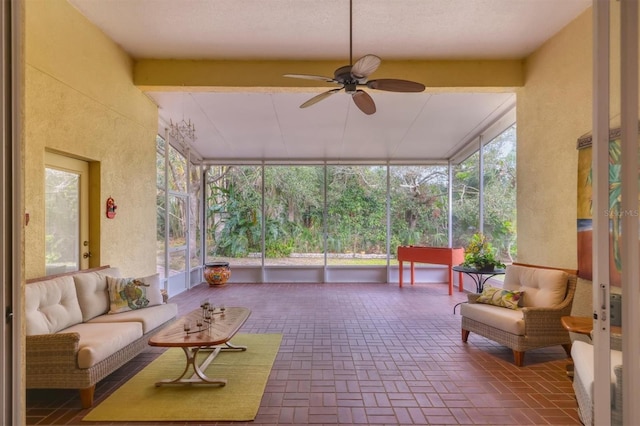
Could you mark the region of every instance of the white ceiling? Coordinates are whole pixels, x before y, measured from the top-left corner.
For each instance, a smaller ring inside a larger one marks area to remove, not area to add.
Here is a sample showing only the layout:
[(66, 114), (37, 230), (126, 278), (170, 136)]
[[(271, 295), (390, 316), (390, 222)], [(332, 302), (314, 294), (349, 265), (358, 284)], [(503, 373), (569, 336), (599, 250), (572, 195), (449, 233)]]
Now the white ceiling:
[[(391, 93), (366, 89), (376, 101), (377, 112), (369, 117), (358, 110), (347, 94), (339, 93), (305, 109), (298, 108), (305, 100), (332, 87), (320, 87), (316, 90), (307, 88), (302, 91), (275, 90), (271, 93), (213, 91), (191, 92), (147, 92), (158, 105), (161, 121), (189, 120), (195, 124), (197, 139), (193, 147), (204, 159), (239, 159), (424, 160), (449, 158), (474, 136), (515, 104), (515, 95), (510, 93)], [(77, 9), (135, 59), (329, 60), (349, 61), (349, 0), (69, 0)], [(436, 59), (521, 59), (528, 55), (591, 5), (591, 0), (353, 0), (353, 60), (370, 53), (387, 60)], [(331, 76), (332, 70), (318, 70), (317, 74)], [(391, 78), (395, 76), (374, 74), (370, 78)]]

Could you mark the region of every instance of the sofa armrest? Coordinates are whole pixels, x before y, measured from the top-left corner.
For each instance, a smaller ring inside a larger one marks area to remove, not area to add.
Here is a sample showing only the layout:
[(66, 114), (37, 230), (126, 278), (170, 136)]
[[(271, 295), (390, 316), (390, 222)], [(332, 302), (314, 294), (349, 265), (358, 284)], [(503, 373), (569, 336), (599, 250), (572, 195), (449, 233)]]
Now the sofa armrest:
[(610, 348), (614, 350), (622, 351), (622, 336), (621, 334), (611, 333), (610, 336)]
[(468, 303), (476, 303), (478, 298), (482, 295), (479, 293), (467, 293)]
[(62, 333), (46, 334), (26, 336), (26, 348), (25, 352), (26, 356), (27, 371), (37, 371), (41, 369), (52, 371), (58, 371), (68, 369), (77, 369), (77, 355), (79, 348), (79, 343), (80, 335), (76, 332)]
[(616, 379), (616, 383), (614, 388), (614, 392), (612, 404), (613, 404), (615, 409), (622, 411), (622, 394), (623, 390), (622, 386), (623, 376), (623, 365), (615, 365), (613, 368)]
[(565, 330), (561, 322), (560, 317), (568, 315), (566, 307), (564, 309), (557, 307), (550, 308), (544, 307), (526, 307), (522, 309), (525, 326), (525, 335), (534, 334), (539, 335), (548, 331), (552, 331), (556, 332), (560, 330)]

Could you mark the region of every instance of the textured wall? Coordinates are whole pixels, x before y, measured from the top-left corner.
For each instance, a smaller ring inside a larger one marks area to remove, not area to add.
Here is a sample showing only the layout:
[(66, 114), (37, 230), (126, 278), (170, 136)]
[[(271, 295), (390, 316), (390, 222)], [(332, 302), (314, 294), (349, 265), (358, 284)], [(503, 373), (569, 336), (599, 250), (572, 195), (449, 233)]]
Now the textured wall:
[(526, 84), (517, 94), (518, 145), (517, 162), (518, 197), (517, 201), (518, 221), (518, 262), (577, 269), (577, 232), (576, 228), (577, 208), (577, 138), (591, 131), (592, 95), (592, 17), (590, 8), (526, 59)]
[[(92, 181), (94, 219), (93, 228), (99, 235), (99, 263), (119, 266), (124, 274), (148, 274), (156, 271), (155, 137), (157, 130), (157, 107), (132, 82), (132, 61), (123, 51), (83, 17), (66, 0), (30, 0), (26, 3), (25, 90), (25, 208), (30, 215), (30, 223), (25, 229), (25, 277), (29, 278), (44, 275), (44, 150), (50, 149), (99, 164), (96, 168), (99, 182)], [(110, 195), (119, 204), (116, 219), (107, 219), (104, 213), (104, 204)]]

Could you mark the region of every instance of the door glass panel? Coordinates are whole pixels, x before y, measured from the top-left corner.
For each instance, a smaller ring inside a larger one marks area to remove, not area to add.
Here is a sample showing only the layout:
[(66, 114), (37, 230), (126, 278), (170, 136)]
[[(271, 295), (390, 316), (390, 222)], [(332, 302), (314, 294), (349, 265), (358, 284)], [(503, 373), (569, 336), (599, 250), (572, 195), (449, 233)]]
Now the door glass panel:
[(80, 174), (51, 168), (46, 168), (45, 175), (45, 254), (46, 275), (49, 275), (71, 271), (80, 270), (80, 238), (79, 234), (80, 230), (79, 202), (80, 198)]
[[(184, 273), (184, 269), (186, 262), (186, 250), (178, 250), (176, 251), (170, 251), (169, 256), (169, 277)], [(185, 287), (182, 284), (180, 287), (181, 288)]]
[(168, 221), (169, 245), (170, 248), (182, 247), (186, 246), (185, 234), (186, 228), (186, 201), (184, 197), (169, 195), (169, 202), (168, 206), (169, 210), (169, 223)]
[(201, 214), (202, 206), (201, 202), (202, 198), (201, 194), (202, 188), (201, 182), (202, 180), (201, 166), (192, 165), (191, 168), (189, 190), (189, 209), (190, 207), (189, 239), (190, 267), (195, 268), (202, 265), (202, 243)]
[(453, 198), (452, 203), (453, 223), (452, 227), (453, 231), (453, 247), (466, 247), (472, 236), (479, 231), (479, 153), (477, 152), (459, 164), (454, 166), (453, 175)]

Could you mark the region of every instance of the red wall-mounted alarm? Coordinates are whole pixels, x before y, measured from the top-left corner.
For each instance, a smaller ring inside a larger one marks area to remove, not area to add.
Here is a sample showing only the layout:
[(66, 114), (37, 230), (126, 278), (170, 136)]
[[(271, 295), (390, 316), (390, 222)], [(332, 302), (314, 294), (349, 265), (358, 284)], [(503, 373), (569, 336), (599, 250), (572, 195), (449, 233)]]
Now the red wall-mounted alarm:
[(107, 218), (112, 219), (116, 216), (116, 211), (117, 207), (113, 198), (109, 197), (106, 202), (106, 214)]

